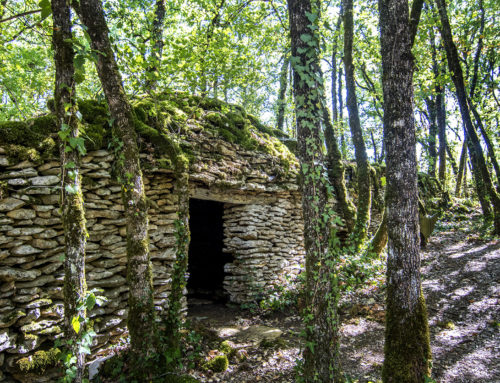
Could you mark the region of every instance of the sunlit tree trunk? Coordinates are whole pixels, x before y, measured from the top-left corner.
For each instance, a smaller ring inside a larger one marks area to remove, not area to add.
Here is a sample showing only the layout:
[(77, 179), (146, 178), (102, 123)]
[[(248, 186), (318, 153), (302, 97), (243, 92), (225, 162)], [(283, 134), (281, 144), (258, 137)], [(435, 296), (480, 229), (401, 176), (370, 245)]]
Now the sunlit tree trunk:
[(85, 266), (85, 251), (87, 239), (86, 225), (81, 186), (80, 163), (80, 155), (84, 151), (83, 146), (71, 149), (68, 139), (79, 139), (79, 122), (76, 115), (74, 69), (73, 61), (74, 55), (71, 39), (72, 38), (70, 8), (66, 0), (51, 0), (54, 27), (52, 37), (56, 72), (54, 98), (56, 114), (61, 131), (61, 172), (62, 176), (61, 193), (62, 220), (64, 229), (65, 247), (64, 272), (64, 333), (72, 354), (76, 359), (76, 371), (75, 382), (81, 383), (84, 377), (85, 363), (85, 354), (81, 352), (76, 342), (80, 337), (80, 329), (78, 334), (72, 324), (73, 318), (84, 318), (86, 314), (85, 309), (77, 310), (86, 293)]
[(415, 128), (413, 113), (413, 59), (408, 4), (407, 0), (379, 0), (379, 4), (384, 105), (384, 138), (386, 143), (387, 185), (386, 199), (388, 243), (386, 310), (385, 355), (382, 376), (384, 382), (399, 383), (423, 383), (426, 376), (430, 375), (430, 345), (426, 306), (421, 287), (419, 243), (419, 227)]
[(128, 328), (131, 341), (132, 362), (136, 374), (146, 376), (152, 372), (147, 369), (140, 363), (155, 353), (155, 319), (153, 296), (152, 269), (149, 251), (148, 220), (148, 207), (145, 192), (134, 123), (134, 117), (132, 109), (124, 90), (121, 77), (109, 39), (109, 32), (100, 0), (81, 0), (78, 9), (78, 13), (90, 36), (92, 49), (98, 51), (96, 67), (113, 120), (113, 132), (123, 145), (122, 149), (117, 154), (117, 158), (122, 186), (122, 194), (125, 211), (127, 238), (127, 278), (129, 294)]

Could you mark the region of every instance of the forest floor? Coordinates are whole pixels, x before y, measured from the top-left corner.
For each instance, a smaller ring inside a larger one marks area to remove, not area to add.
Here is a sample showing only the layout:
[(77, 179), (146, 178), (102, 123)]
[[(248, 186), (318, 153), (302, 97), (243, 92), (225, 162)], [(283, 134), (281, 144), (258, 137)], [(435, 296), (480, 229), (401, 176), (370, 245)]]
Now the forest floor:
[[(433, 377), (437, 383), (500, 383), (500, 240), (482, 237), (479, 228), (480, 216), (477, 211), (472, 214), (448, 214), (437, 226), (435, 233), (422, 253), (423, 290), (427, 301), (433, 359)], [(300, 341), (301, 321), (296, 311), (265, 313), (226, 307), (222, 305), (194, 305), (189, 315), (194, 326), (202, 327), (213, 334), (212, 343), (203, 347), (205, 353), (218, 353), (210, 348), (226, 339), (239, 353), (232, 357), (228, 368), (225, 372), (215, 373), (191, 369), (190, 374), (203, 382), (293, 382), (295, 374), (294, 367), (300, 355)], [(376, 382), (380, 379), (383, 360), (384, 330), (384, 290), (375, 285), (358, 290), (344, 299), (342, 305), (341, 350), (344, 371), (354, 383)]]

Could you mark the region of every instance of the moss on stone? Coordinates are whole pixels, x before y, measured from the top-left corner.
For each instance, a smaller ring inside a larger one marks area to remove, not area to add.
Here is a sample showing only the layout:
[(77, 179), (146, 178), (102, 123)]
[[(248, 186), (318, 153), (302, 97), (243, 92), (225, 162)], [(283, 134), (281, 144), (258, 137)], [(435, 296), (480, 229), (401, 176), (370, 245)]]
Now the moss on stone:
[(225, 355), (218, 355), (209, 360), (203, 364), (202, 368), (205, 370), (210, 370), (217, 373), (226, 371), (229, 365), (228, 357), (224, 354)]
[(233, 357), (236, 353), (236, 349), (234, 347), (229, 341), (226, 340), (222, 342), (219, 347), (219, 351), (220, 351), (224, 354), (229, 358)]
[[(240, 145), (243, 149), (268, 153), (279, 157), (282, 164), (288, 167), (295, 157), (277, 138), (287, 137), (283, 132), (265, 126), (254, 116), (247, 114), (241, 106), (229, 104), (218, 100), (170, 90), (166, 90), (153, 99), (145, 96), (132, 100), (135, 127), (141, 141), (154, 148), (155, 157), (162, 160), (161, 167), (176, 167), (172, 160), (180, 155), (191, 162), (195, 161), (192, 148), (188, 145), (179, 143), (189, 141), (190, 128), (196, 127), (196, 131), (206, 130), (226, 141)], [(53, 113), (24, 122), (0, 122), (0, 145), (4, 146), (8, 144), (14, 145), (9, 156), (16, 161), (26, 159), (37, 162), (48, 153), (54, 153), (58, 146), (53, 138), (47, 139), (49, 135), (57, 139), (57, 121)], [(107, 104), (93, 100), (78, 100), (78, 109), (82, 116), (81, 136), (85, 139), (86, 150), (106, 149), (111, 141), (110, 117)]]
[(46, 351), (43, 350), (35, 352), (34, 354), (20, 359), (16, 362), (20, 370), (24, 372), (38, 372), (43, 373), (47, 368), (54, 367), (58, 362), (61, 351), (57, 348), (53, 348)]
[(48, 133), (52, 133), (56, 132), (57, 126), (55, 116), (51, 115), (46, 115), (23, 122), (19, 121), (8, 121), (0, 123), (0, 144), (11, 144), (27, 146), (31, 148), (35, 148), (46, 138)]

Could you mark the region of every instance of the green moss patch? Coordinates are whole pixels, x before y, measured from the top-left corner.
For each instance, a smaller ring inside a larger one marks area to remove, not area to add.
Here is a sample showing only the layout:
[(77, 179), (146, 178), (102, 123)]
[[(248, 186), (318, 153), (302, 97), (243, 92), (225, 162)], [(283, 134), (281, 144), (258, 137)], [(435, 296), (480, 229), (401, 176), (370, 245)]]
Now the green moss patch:
[(210, 370), (217, 373), (226, 371), (229, 365), (229, 363), (227, 355), (217, 355), (203, 364), (202, 367), (205, 370)]
[(19, 369), (24, 372), (38, 372), (42, 373), (48, 368), (53, 367), (57, 364), (59, 360), (59, 356), (61, 352), (58, 348), (53, 348), (46, 351), (36, 351), (33, 355), (19, 359), (17, 362)]
[[(173, 166), (172, 161), (194, 161), (194, 154), (189, 142), (189, 135), (204, 131), (211, 135), (239, 145), (244, 149), (268, 153), (279, 158), (282, 165), (287, 169), (294, 156), (278, 138), (288, 138), (282, 131), (265, 126), (255, 117), (246, 113), (242, 107), (226, 103), (219, 100), (192, 95), (185, 92), (167, 90), (154, 98), (146, 97), (135, 98), (131, 102), (133, 109), (135, 127), (143, 150), (153, 151), (157, 159), (169, 159), (162, 166)], [(58, 130), (56, 118), (53, 113), (24, 122), (14, 121), (0, 123), (0, 146), (10, 145), (13, 159), (21, 159), (39, 160), (44, 154), (58, 149), (54, 139)], [(106, 104), (95, 100), (78, 100), (78, 108), (82, 119), (81, 135), (84, 139), (87, 150), (107, 149), (112, 139), (111, 130), (112, 121)]]

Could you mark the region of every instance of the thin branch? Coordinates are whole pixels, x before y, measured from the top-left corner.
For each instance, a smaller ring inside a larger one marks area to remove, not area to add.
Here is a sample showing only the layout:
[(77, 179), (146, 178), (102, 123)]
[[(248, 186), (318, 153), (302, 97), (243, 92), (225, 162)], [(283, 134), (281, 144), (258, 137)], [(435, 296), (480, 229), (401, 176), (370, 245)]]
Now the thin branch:
[(0, 20), (0, 23), (6, 22), (14, 19), (26, 16), (31, 14), (38, 13), (42, 11), (42, 9), (36, 9), (38, 10), (34, 10), (28, 11), (18, 14)]

